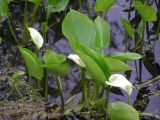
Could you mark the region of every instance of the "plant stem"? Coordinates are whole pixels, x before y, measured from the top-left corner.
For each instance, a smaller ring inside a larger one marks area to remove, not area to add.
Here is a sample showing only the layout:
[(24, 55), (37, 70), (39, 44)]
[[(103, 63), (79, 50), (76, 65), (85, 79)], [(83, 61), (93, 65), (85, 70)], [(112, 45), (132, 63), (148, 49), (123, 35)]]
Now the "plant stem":
[(14, 87), (20, 97), (23, 98), (23, 96), (19, 90), (16, 84)]
[(158, 27), (156, 33), (155, 39), (152, 47), (153, 51), (155, 48), (156, 42), (158, 38), (160, 27), (160, 20), (158, 23)]
[(24, 30), (23, 35), (23, 42), (22, 40), (23, 44), (26, 43), (27, 40), (29, 40), (29, 33), (27, 29), (27, 21), (28, 23), (27, 16), (27, 12), (28, 0), (25, 0), (24, 12), (23, 25)]
[(34, 87), (32, 82), (32, 78), (29, 74), (29, 81), (32, 92), (32, 98), (34, 99), (35, 98), (35, 94)]
[(65, 102), (64, 104), (64, 99), (63, 95), (62, 90), (61, 80), (59, 76), (56, 75), (56, 80), (59, 93), (61, 101), (61, 112), (64, 112), (64, 108)]
[(45, 77), (45, 102), (48, 102), (48, 70), (46, 70)]
[(100, 93), (99, 88), (100, 84), (97, 82), (95, 82), (95, 92), (96, 100), (98, 100), (100, 96)]
[(128, 104), (131, 105), (131, 102), (130, 95), (128, 95)]
[(88, 1), (88, 6), (87, 4), (88, 10), (88, 15), (90, 19), (91, 17), (90, 5), (91, 6), (90, 0), (86, 0)]
[(106, 97), (107, 99), (105, 104), (106, 110), (108, 108), (109, 96), (110, 86), (107, 85), (106, 93)]
[(30, 26), (34, 26), (33, 25), (35, 21), (35, 18), (37, 11), (39, 7), (39, 3), (38, 5), (35, 5), (32, 16), (31, 23), (30, 21)]
[(160, 75), (157, 76), (148, 80), (146, 80), (146, 82), (139, 84), (134, 85), (138, 88), (136, 89), (140, 89), (146, 86), (150, 86), (149, 85), (160, 80)]
[(8, 16), (8, 19), (7, 19), (10, 31), (17, 45), (19, 45), (19, 41), (18, 40), (12, 27), (11, 22)]
[(81, 70), (81, 79), (82, 83), (81, 81), (82, 93), (82, 103), (85, 102), (85, 90), (84, 86), (85, 82), (84, 84), (85, 80), (85, 73), (83, 67)]
[(13, 87), (11, 87), (11, 89), (7, 95), (7, 97), (1, 101), (0, 100), (0, 105), (2, 105), (9, 97), (12, 93), (13, 91)]
[(29, 93), (28, 89), (26, 89), (23, 83), (19, 82), (18, 84), (20, 85), (27, 94), (29, 94)]
[(88, 95), (88, 91), (90, 94), (90, 90), (89, 92), (87, 88), (87, 82), (85, 78), (84, 81), (84, 90), (85, 98), (85, 102), (88, 108), (92, 115), (94, 115), (92, 113), (92, 109), (91, 109), (89, 100)]
[(81, 0), (79, 0), (79, 7), (81, 13), (82, 11), (82, 4)]
[(140, 113), (139, 111), (139, 116), (142, 117), (149, 117), (157, 119), (155, 120), (160, 120), (160, 116), (152, 113), (144, 113), (146, 112)]

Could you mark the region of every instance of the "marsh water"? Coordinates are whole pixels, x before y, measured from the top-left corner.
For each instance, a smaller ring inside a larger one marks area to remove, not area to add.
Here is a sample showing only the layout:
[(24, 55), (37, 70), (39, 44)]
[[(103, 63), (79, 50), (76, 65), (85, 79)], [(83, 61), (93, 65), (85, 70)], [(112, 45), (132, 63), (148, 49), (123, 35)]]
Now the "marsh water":
[[(43, 101), (44, 100), (36, 101), (36, 105), (31, 103), (29, 101), (22, 105), (20, 102), (15, 102), (11, 106), (11, 103), (5, 103), (10, 107), (0, 107), (0, 113), (6, 113), (4, 114), (0, 115), (0, 120), (17, 120), (15, 119), (27, 120), (32, 118), (35, 120), (39, 120), (46, 119), (46, 112)], [(8, 91), (9, 85), (7, 81), (8, 76), (14, 72), (18, 68), (25, 70), (23, 66), (18, 66), (22, 61), (18, 61), (17, 54), (16, 45), (12, 45), (13, 42), (5, 41), (5, 45), (0, 46), (0, 80), (0, 96), (1, 100), (5, 98)], [(131, 103), (137, 110), (141, 111), (145, 111), (150, 113), (154, 113), (160, 115), (160, 82), (154, 82), (156, 83), (146, 85), (139, 89), (138, 88), (134, 88), (131, 98)], [(109, 48), (105, 49), (104, 53), (106, 54), (112, 51), (117, 51), (121, 52), (125, 51), (125, 35), (124, 30), (120, 22), (119, 17), (128, 18), (128, 14), (122, 11), (129, 6), (124, 4), (121, 0), (119, 0), (116, 5), (111, 8), (107, 16), (107, 19), (110, 25), (111, 29), (111, 44)], [(76, 95), (75, 102), (80, 98), (81, 94), (78, 89), (76, 89), (79, 83), (80, 76), (79, 75), (79, 68), (75, 64), (71, 63), (72, 64), (72, 68), (69, 75), (64, 76), (62, 80), (63, 92), (65, 100), (69, 99), (73, 94)], [(48, 38), (48, 44), (46, 44), (47, 49), (52, 49), (60, 53), (68, 54), (69, 53), (73, 53), (66, 39), (60, 36), (54, 34), (58, 33), (50, 29), (49, 29), (47, 34)], [(129, 80), (134, 84), (141, 84), (146, 81), (150, 79), (154, 76), (143, 64), (140, 69), (136, 69), (136, 66), (139, 66), (139, 62), (137, 61), (135, 62), (126, 62), (136, 70), (127, 73)], [(50, 102), (55, 103), (52, 107), (58, 105), (60, 100), (56, 95), (52, 96), (52, 92), (57, 90), (55, 81), (53, 75), (50, 75), (49, 85), (49, 89)], [(119, 100), (122, 101), (127, 102), (127, 98), (125, 92), (118, 89), (114, 89), (111, 91), (109, 101), (111, 102)], [(156, 65), (160, 67), (160, 56), (159, 52), (160, 48), (160, 39), (157, 40), (154, 54), (155, 60)], [(17, 19), (16, 15), (20, 14), (19, 11), (23, 5), (15, 4), (11, 6), (14, 12), (13, 19), (13, 23), (16, 24)], [(55, 119), (66, 119), (71, 120), (69, 119), (82, 120), (79, 116), (72, 117), (68, 116), (64, 118), (59, 116), (62, 116), (57, 114), (57, 118), (53, 115)], [(3, 36), (9, 34), (5, 32), (9, 29), (4, 27), (6, 23), (5, 21), (3, 25), (4, 26), (0, 26), (0, 30), (3, 30)], [(8, 99), (16, 101), (17, 94), (13, 94), (13, 98)], [(39, 22), (34, 25), (35, 28), (39, 28)], [(55, 37), (58, 37), (58, 40), (54, 41)], [(130, 40), (130, 47), (132, 47), (132, 43)], [(14, 114), (16, 111), (19, 115)], [(131, 17), (134, 17), (134, 13)], [(8, 41), (11, 38), (7, 38)], [(142, 69), (142, 71), (139, 75), (139, 73)], [(17, 112), (19, 108), (20, 112)], [(160, 73), (158, 70), (157, 73)], [(34, 109), (37, 108), (37, 111)], [(57, 16), (59, 17), (59, 13)], [(22, 34), (17, 33), (20, 35)]]

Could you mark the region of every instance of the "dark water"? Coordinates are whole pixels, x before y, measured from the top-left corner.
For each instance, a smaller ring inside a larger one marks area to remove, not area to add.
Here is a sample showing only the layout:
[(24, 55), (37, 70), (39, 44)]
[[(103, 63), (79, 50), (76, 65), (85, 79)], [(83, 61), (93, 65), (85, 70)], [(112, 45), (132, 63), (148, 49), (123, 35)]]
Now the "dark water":
[[(114, 42), (117, 48), (112, 47), (111, 45), (110, 48), (105, 49), (105, 54), (106, 54), (112, 51), (119, 51), (123, 52), (125, 49), (124, 41), (125, 37), (124, 30), (120, 22), (120, 17), (127, 18), (128, 14), (123, 12), (124, 6), (127, 7), (128, 5), (124, 2), (120, 0), (116, 2), (119, 5), (114, 5), (109, 12), (107, 18), (111, 28), (111, 41)], [(138, 100), (143, 102), (141, 103), (146, 103), (142, 107), (137, 106), (138, 111), (139, 110), (143, 109), (147, 112), (152, 113), (152, 112), (160, 115), (160, 94), (155, 95), (151, 95), (150, 92), (154, 92), (155, 91), (160, 90), (159, 86), (160, 84), (160, 83), (155, 83), (151, 85), (147, 88), (139, 92), (145, 93), (147, 101), (143, 98), (143, 97)], [(70, 98), (72, 89), (78, 84), (79, 80), (79, 70), (77, 66), (73, 64), (73, 68), (71, 70), (71, 74), (66, 76), (62, 79), (62, 85), (64, 88), (64, 92), (63, 92), (65, 99), (66, 100)], [(67, 42), (65, 39), (61, 39), (53, 45), (53, 41), (54, 37), (53, 38), (54, 32), (51, 30), (49, 30), (49, 43), (50, 44), (46, 45), (48, 49), (52, 49), (57, 51), (61, 53), (72, 53), (72, 51)], [(124, 95), (119, 95), (112, 93), (110, 93), (110, 102), (116, 101), (119, 100), (123, 101), (127, 103), (127, 99), (126, 92), (122, 91)], [(149, 79), (153, 77), (152, 76), (145, 67), (143, 64), (142, 69), (142, 82), (144, 82)], [(160, 64), (160, 56), (159, 52), (160, 48), (160, 39), (159, 39), (156, 44), (155, 51), (155, 56), (156, 62)], [(134, 88), (131, 98), (131, 104), (133, 104), (138, 101), (137, 98), (139, 91), (138, 89)], [(137, 83), (137, 79), (136, 70), (135, 70), (131, 72), (131, 74), (130, 81), (133, 83)], [(49, 81), (50, 88), (51, 87), (56, 89), (56, 85), (53, 74), (49, 77), (53, 79)], [(135, 68), (135, 62), (128, 62), (128, 63), (131, 67)], [(60, 104), (60, 100), (58, 96), (55, 100), (57, 104)], [(134, 17), (134, 14), (131, 14), (131, 18)], [(78, 96), (81, 97), (81, 95), (79, 92)], [(39, 28), (39, 23), (38, 25), (36, 24)], [(138, 66), (138, 61), (137, 64)]]

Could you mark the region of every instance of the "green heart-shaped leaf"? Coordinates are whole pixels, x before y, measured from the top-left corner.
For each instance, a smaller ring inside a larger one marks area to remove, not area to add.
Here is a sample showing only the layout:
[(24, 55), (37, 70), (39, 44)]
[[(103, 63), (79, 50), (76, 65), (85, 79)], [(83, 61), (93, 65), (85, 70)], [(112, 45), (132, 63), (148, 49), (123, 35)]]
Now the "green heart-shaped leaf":
[(19, 48), (20, 51), (25, 62), (27, 69), (29, 75), (37, 79), (38, 80), (42, 80), (43, 76), (43, 69), (42, 64), (40, 60), (33, 52), (28, 49), (24, 48)]
[(115, 101), (117, 102), (114, 102), (108, 105), (108, 113), (110, 120), (139, 120), (139, 115), (136, 109), (129, 105), (125, 103), (119, 101)]
[(95, 38), (96, 32), (94, 24), (92, 20), (91, 20), (85, 15), (76, 11), (71, 9), (70, 11), (65, 17), (62, 24), (62, 29), (63, 33), (68, 40), (69, 40), (69, 41), (71, 45), (73, 41), (75, 41), (84, 45), (88, 47), (93, 48), (95, 47)]
[(144, 21), (146, 22), (149, 21), (147, 22), (152, 21), (156, 21), (157, 19), (157, 15), (155, 9), (154, 10), (151, 6), (145, 5), (140, 1), (137, 1), (133, 3), (133, 5), (138, 12), (141, 16)]

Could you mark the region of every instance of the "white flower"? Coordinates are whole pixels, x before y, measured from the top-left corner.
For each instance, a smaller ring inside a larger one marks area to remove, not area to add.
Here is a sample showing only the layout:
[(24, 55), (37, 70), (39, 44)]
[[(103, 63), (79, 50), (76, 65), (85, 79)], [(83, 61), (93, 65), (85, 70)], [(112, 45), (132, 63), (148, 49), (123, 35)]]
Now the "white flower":
[(67, 57), (71, 60), (74, 61), (77, 65), (81, 67), (85, 67), (85, 64), (84, 63), (78, 55), (74, 54), (71, 54)]
[(32, 28), (28, 28), (31, 38), (34, 44), (35, 44), (38, 49), (40, 49), (42, 47), (43, 43), (43, 39), (41, 35), (36, 29)]
[(132, 85), (123, 75), (119, 74), (113, 74), (115, 75), (111, 75), (108, 82), (107, 80), (106, 83), (107, 84), (113, 86), (118, 87), (122, 89), (128, 93), (128, 95), (132, 95), (131, 94), (133, 87)]

